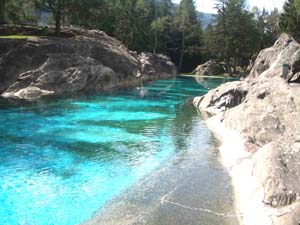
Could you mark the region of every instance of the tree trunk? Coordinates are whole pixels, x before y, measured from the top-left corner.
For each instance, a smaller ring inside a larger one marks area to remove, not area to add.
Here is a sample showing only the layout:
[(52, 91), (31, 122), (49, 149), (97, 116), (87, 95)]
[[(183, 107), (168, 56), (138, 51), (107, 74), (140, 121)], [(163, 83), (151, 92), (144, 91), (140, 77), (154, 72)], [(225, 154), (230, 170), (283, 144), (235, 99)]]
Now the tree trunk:
[(0, 8), (0, 24), (5, 24), (6, 22), (5, 14), (6, 4), (5, 6), (6, 2), (7, 1), (2, 1), (0, 0), (0, 5), (1, 3)]
[(62, 15), (61, 11), (57, 11), (55, 17), (55, 22), (56, 20), (55, 27), (55, 34), (56, 36), (60, 36), (61, 27), (61, 23)]
[(181, 71), (183, 63), (184, 52), (185, 46), (185, 32), (183, 32), (182, 35), (182, 40), (180, 53), (179, 66), (179, 71)]
[(235, 54), (234, 58), (233, 67), (234, 71), (233, 72), (235, 75), (237, 72), (237, 68), (236, 70), (237, 64), (237, 58)]
[(154, 2), (155, 6), (155, 38), (154, 43), (155, 41), (154, 45), (153, 54), (156, 54), (158, 42), (158, 29), (157, 25), (158, 27), (157, 20), (157, 3), (156, 1)]
[(230, 63), (230, 57), (228, 56), (226, 56), (225, 61), (227, 72), (231, 78), (232, 74)]

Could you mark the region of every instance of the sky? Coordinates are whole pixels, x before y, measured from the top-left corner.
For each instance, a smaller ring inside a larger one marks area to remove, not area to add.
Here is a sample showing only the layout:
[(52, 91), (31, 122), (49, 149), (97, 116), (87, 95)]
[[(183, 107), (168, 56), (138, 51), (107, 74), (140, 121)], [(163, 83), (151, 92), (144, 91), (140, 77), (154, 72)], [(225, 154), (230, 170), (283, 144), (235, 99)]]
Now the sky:
[[(265, 7), (269, 11), (276, 7), (280, 10), (281, 10), (285, 0), (246, 0), (247, 2), (247, 4), (250, 9), (255, 6), (256, 6), (261, 9)], [(216, 12), (214, 8), (215, 4), (215, 0), (194, 0), (196, 4), (198, 11), (203, 12), (211, 13), (215, 13)], [(179, 0), (173, 0), (173, 2), (178, 3), (181, 1)]]

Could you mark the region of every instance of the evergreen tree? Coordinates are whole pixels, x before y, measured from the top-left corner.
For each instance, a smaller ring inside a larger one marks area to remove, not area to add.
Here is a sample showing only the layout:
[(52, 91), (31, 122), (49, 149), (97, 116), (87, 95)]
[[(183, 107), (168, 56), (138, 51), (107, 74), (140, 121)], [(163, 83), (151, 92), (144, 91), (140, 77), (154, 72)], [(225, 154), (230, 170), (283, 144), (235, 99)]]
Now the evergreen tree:
[(171, 10), (173, 5), (171, 1), (172, 0), (152, 0), (150, 5), (152, 18), (151, 29), (154, 37), (153, 38), (153, 45), (152, 43), (154, 53), (159, 52), (163, 52), (165, 53), (167, 49), (167, 44), (170, 38), (171, 24), (172, 19), (171, 18), (172, 14)]
[[(178, 6), (173, 5), (172, 0), (0, 0), (0, 23), (27, 23), (33, 21), (37, 10), (52, 12), (57, 34), (59, 34), (61, 25), (73, 25), (91, 29), (97, 29), (102, 30), (122, 41), (129, 49), (139, 51), (152, 51), (156, 53), (164, 53), (170, 55), (182, 71), (190, 71), (198, 64), (202, 63), (204, 59), (213, 57), (225, 62), (228, 73), (236, 72), (236, 68), (241, 65), (260, 50), (272, 44), (279, 34), (278, 23), (279, 13), (277, 9), (268, 14), (265, 10), (261, 11), (257, 9), (250, 13), (245, 7), (245, 0), (217, 0), (217, 7), (218, 13), (213, 23), (209, 25), (203, 34), (201, 28), (201, 22), (193, 0), (182, 0)], [(280, 19), (281, 27), (291, 34), (300, 32), (298, 21), (297, 0), (288, 0), (285, 6), (285, 10)]]
[(211, 38), (214, 37), (215, 31), (215, 27), (211, 24), (209, 24), (205, 30), (203, 36), (204, 46), (204, 52), (208, 57), (209, 58), (214, 58), (218, 59), (219, 57), (218, 43), (216, 43), (216, 38)]
[[(76, 10), (71, 10), (71, 12), (65, 15), (65, 19), (67, 17), (68, 22), (73, 25), (75, 25), (89, 29), (94, 29), (96, 28), (101, 29), (107, 31), (106, 27), (104, 25), (102, 26), (98, 25), (100, 24), (102, 25), (104, 21), (107, 22), (110, 20), (109, 16), (111, 12), (111, 11), (108, 4), (109, 3), (113, 1), (101, 0), (91, 0), (87, 1), (81, 1), (80, 7), (76, 8)], [(109, 22), (114, 25), (114, 23), (113, 19)]]
[(201, 42), (202, 34), (200, 21), (198, 20), (197, 13), (193, 0), (181, 0), (177, 14), (175, 19), (176, 23), (176, 25), (178, 28), (181, 35), (181, 39), (179, 61), (179, 69), (181, 69), (183, 64), (184, 56), (186, 54), (191, 54), (195, 51), (199, 51), (199, 47), (201, 46)]
[(268, 16), (268, 12), (267, 12), (264, 7), (262, 11), (260, 10), (256, 7), (253, 8), (253, 13), (257, 21), (257, 22), (256, 26), (259, 37), (258, 38), (260, 43), (259, 44), (259, 48), (262, 49), (266, 46), (265, 41), (266, 43), (266, 36), (265, 34), (267, 25), (267, 21), (266, 21)]
[[(241, 65), (244, 58), (249, 58), (256, 43), (258, 43), (258, 39), (256, 38), (260, 35), (256, 32), (255, 25), (253, 19), (253, 15), (248, 12), (245, 7), (245, 0), (228, 0), (226, 3), (225, 17), (226, 19), (226, 26), (230, 29), (225, 40), (226, 40), (227, 52), (227, 56), (230, 60), (231, 57), (233, 61), (233, 72), (236, 73), (236, 68), (239, 63)], [(228, 73), (231, 73), (230, 68)], [(229, 69), (230, 67), (228, 64), (227, 66)]]
[(277, 40), (281, 33), (279, 25), (280, 19), (280, 14), (277, 8), (275, 8), (275, 9), (271, 11), (269, 15), (268, 15), (266, 19), (267, 21), (266, 23), (267, 27), (266, 27), (268, 35), (270, 40), (269, 39), (268, 45), (267, 47), (271, 46)]
[(294, 5), (296, 9), (297, 14), (300, 15), (300, 0), (294, 0)]
[(86, 9), (86, 6), (90, 4), (90, 2), (93, 2), (93, 0), (89, 1), (85, 0), (82, 1), (78, 0), (36, 0), (38, 5), (40, 9), (45, 10), (47, 10), (51, 11), (55, 22), (55, 33), (58, 37), (60, 34), (62, 21), (63, 17), (68, 18), (75, 10), (79, 10)]
[(278, 38), (281, 33), (279, 25), (280, 18), (280, 14), (277, 8), (276, 8), (268, 14), (265, 19), (265, 23), (264, 40), (264, 44), (263, 48), (271, 47)]
[(158, 17), (162, 17), (169, 16), (172, 14), (172, 10), (173, 4), (171, 0), (156, 0), (158, 4)]
[(209, 37), (206, 38), (206, 43), (209, 43), (210, 46), (216, 46), (211, 49), (211, 53), (216, 54), (216, 57), (222, 60), (223, 58), (225, 63), (227, 72), (231, 75), (232, 73), (232, 66), (235, 74), (237, 65), (243, 66), (257, 48), (254, 46), (259, 42), (257, 38), (259, 35), (255, 27), (255, 23), (253, 18), (253, 14), (249, 13), (246, 9), (244, 0), (219, 0), (216, 6), (218, 11), (215, 21), (215, 26), (209, 28), (208, 32), (212, 40), (207, 41)]
[(32, 24), (36, 22), (35, 14), (35, 2), (32, 0), (0, 0), (0, 6), (1, 4), (0, 13), (0, 24), (6, 23), (17, 24)]
[(280, 25), (281, 30), (293, 36), (295, 39), (300, 40), (300, 16), (297, 12), (297, 9), (296, 9), (294, 0), (287, 0), (284, 5), (283, 8), (283, 13), (281, 14), (280, 21), (279, 25)]
[(229, 30), (227, 21), (226, 8), (226, 0), (218, 0), (217, 5), (216, 3), (217, 14), (215, 20), (216, 25), (215, 26), (213, 30), (212, 29), (210, 34), (212, 39), (211, 42), (215, 44), (215, 50), (211, 53), (216, 53), (217, 58), (222, 59), (224, 59), (226, 65), (226, 69), (229, 74), (231, 74), (230, 60), (229, 45), (228, 34), (229, 36)]
[(4, 24), (6, 22), (5, 15), (5, 9), (6, 7), (5, 2), (6, 4), (5, 0), (0, 0), (0, 24)]
[(119, 39), (130, 49), (138, 51), (150, 50), (150, 36), (151, 38), (150, 31), (151, 27), (150, 12), (150, 6), (148, 1), (142, 0), (125, 0), (120, 2), (120, 9), (118, 12), (115, 30), (114, 35)]
[(257, 33), (260, 44), (258, 46), (254, 46), (257, 48), (257, 52), (261, 50), (262, 49), (272, 46), (280, 34), (279, 21), (280, 15), (278, 9), (276, 8), (269, 13), (264, 9), (260, 10), (256, 7), (254, 7), (252, 11), (253, 11), (254, 16), (256, 24)]

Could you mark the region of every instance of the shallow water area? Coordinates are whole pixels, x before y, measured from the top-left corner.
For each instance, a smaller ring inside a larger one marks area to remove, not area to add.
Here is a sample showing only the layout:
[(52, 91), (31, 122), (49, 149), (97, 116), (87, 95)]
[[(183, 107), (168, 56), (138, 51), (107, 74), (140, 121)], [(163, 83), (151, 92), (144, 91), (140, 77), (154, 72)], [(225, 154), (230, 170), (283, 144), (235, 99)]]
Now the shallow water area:
[[(190, 105), (186, 103), (187, 98), (207, 93), (207, 88), (212, 88), (223, 82), (223, 79), (208, 79), (204, 85), (199, 84), (192, 78), (180, 78), (163, 80), (136, 89), (119, 91), (111, 94), (91, 95), (61, 99), (27, 106), (14, 106), (0, 105), (0, 224), (46, 224), (60, 224), (71, 225), (80, 223), (88, 219), (105, 205), (149, 176), (159, 172), (174, 159), (181, 160), (196, 153), (197, 161), (186, 165), (205, 165), (200, 174), (190, 177), (191, 181), (196, 176), (208, 177), (214, 169), (226, 174), (218, 161), (218, 157), (211, 158), (208, 151), (213, 146), (213, 137), (201, 119)], [(214, 198), (215, 192), (221, 192), (218, 188), (211, 190), (203, 185), (203, 193)], [(230, 185), (230, 179), (220, 180), (220, 185)], [(217, 178), (207, 180), (215, 183)], [(218, 210), (224, 210), (222, 205)]]

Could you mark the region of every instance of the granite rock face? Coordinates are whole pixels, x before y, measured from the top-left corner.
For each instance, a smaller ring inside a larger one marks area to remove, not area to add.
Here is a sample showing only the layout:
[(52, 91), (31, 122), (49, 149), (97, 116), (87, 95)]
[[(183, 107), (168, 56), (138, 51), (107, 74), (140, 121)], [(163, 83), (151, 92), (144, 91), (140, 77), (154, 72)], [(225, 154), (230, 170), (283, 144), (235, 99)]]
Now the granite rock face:
[(198, 108), (204, 108), (205, 110), (214, 114), (218, 112), (222, 112), (226, 110), (227, 109), (234, 107), (240, 104), (245, 98), (248, 92), (248, 82), (242, 81), (243, 82), (237, 81), (233, 82), (227, 83), (221, 85), (217, 88), (208, 92), (205, 96), (202, 96), (194, 98), (193, 104)]
[(286, 79), (289, 80), (294, 80), (293, 82), (298, 79), (292, 78), (295, 76), (299, 78), (299, 74), (297, 74), (300, 70), (300, 44), (292, 37), (286, 34), (282, 34), (272, 47), (265, 49), (260, 52), (250, 73), (247, 79), (254, 79), (257, 77), (265, 77), (267, 78), (281, 76), (283, 69), (283, 65), (285, 64), (289, 65), (289, 70)]
[(203, 64), (196, 67), (195, 69), (192, 73), (196, 75), (203, 75), (207, 76), (220, 75), (225, 73), (225, 72), (224, 68), (220, 65), (214, 60), (211, 60)]
[[(259, 55), (247, 81), (239, 81), (224, 84), (202, 97), (198, 97), (194, 99), (194, 105), (198, 108), (221, 116), (221, 121), (225, 127), (238, 132), (245, 142), (245, 150), (249, 152), (251, 160), (253, 161), (252, 175), (258, 178), (262, 186), (264, 191), (262, 200), (264, 204), (273, 208), (292, 207), (296, 210), (291, 210), (283, 215), (285, 219), (277, 217), (273, 220), (273, 224), (288, 225), (298, 225), (300, 220), (299, 206), (300, 186), (300, 122), (299, 118), (300, 114), (300, 85), (296, 82), (291, 84), (290, 79), (285, 79), (281, 77), (282, 63), (290, 59), (291, 66), (290, 77), (294, 77), (298, 72), (298, 60), (299, 44), (290, 37), (286, 35), (282, 35), (275, 45), (269, 49), (263, 50)], [(259, 62), (264, 59), (264, 69)]]
[(153, 55), (149, 53), (143, 53), (140, 55), (134, 52), (130, 52), (122, 43), (100, 31), (75, 29), (71, 28), (74, 36), (66, 38), (46, 37), (34, 38), (30, 38), (26, 40), (10, 39), (0, 39), (0, 95), (5, 98), (19, 98), (32, 99), (51, 94), (58, 95), (66, 93), (73, 93), (85, 91), (100, 91), (116, 87), (133, 86), (140, 84), (143, 81), (149, 81), (175, 75), (176, 71), (174, 64), (167, 57), (160, 55)]

